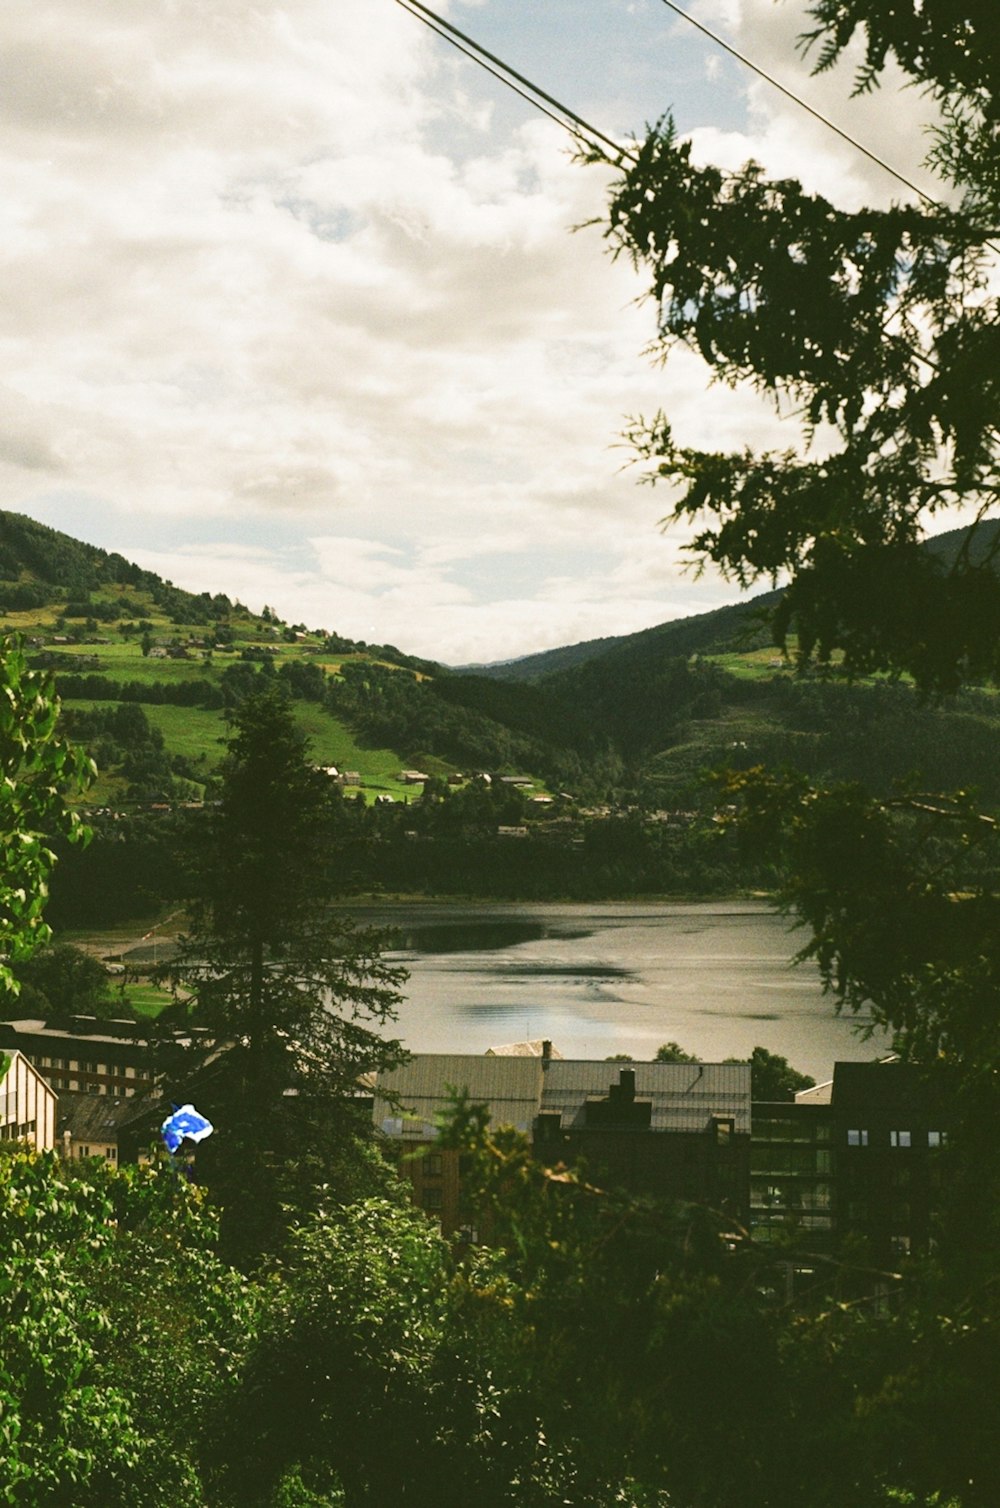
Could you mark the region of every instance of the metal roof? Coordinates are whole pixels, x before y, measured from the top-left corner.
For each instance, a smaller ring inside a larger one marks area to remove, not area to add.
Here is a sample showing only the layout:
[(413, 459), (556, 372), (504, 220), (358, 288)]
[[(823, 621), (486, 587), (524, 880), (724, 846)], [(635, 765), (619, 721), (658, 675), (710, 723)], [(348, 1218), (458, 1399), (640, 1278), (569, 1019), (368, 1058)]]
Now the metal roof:
[(562, 1130), (584, 1126), (584, 1107), (588, 1099), (607, 1096), (611, 1086), (620, 1084), (622, 1071), (634, 1073), (636, 1099), (652, 1101), (650, 1128), (654, 1131), (703, 1132), (715, 1116), (732, 1117), (736, 1133), (750, 1134), (750, 1064), (720, 1064), (636, 1062), (620, 1063), (585, 1060), (552, 1060), (545, 1074), (541, 1107), (542, 1113), (560, 1113)]
[(583, 1126), (587, 1099), (602, 1098), (621, 1081), (622, 1070), (634, 1072), (636, 1099), (652, 1101), (650, 1128), (654, 1131), (703, 1132), (715, 1117), (732, 1117), (736, 1133), (750, 1134), (750, 1064), (708, 1064), (620, 1063), (502, 1055), (420, 1054), (398, 1069), (378, 1076), (373, 1112), (375, 1125), (391, 1135), (425, 1138), (435, 1134), (435, 1116), (448, 1107), (447, 1085), (467, 1090), (473, 1101), (487, 1104), (492, 1125), (509, 1125), (530, 1133), (538, 1113), (560, 1114), (563, 1130)]
[[(489, 1105), (491, 1125), (512, 1125), (518, 1130), (530, 1132), (538, 1110), (543, 1069), (541, 1058), (532, 1057), (455, 1054), (416, 1054), (407, 1064), (378, 1076), (373, 1112), (375, 1124), (391, 1135), (426, 1137), (436, 1134), (435, 1116), (448, 1107), (448, 1086), (467, 1091), (473, 1101)], [(398, 1109), (389, 1096), (398, 1097)]]
[(63, 1026), (51, 1025), (43, 1018), (15, 1018), (0, 1020), (0, 1029), (7, 1028), (6, 1032), (0, 1031), (0, 1037), (9, 1039), (11, 1032), (47, 1040), (71, 1041), (85, 1048), (89, 1045), (144, 1046), (149, 1024), (119, 1018), (76, 1017), (77, 1021), (93, 1022), (93, 1026), (79, 1027), (69, 1023)]

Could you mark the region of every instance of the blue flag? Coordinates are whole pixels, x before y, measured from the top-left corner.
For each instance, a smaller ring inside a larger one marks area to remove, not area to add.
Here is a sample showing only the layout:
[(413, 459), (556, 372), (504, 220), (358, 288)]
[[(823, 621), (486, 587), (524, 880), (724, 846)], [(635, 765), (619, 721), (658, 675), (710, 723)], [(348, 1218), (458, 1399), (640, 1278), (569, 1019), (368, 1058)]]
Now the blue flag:
[(211, 1135), (214, 1129), (211, 1123), (190, 1104), (177, 1108), (161, 1125), (161, 1135), (169, 1153), (173, 1155), (185, 1139), (197, 1143)]

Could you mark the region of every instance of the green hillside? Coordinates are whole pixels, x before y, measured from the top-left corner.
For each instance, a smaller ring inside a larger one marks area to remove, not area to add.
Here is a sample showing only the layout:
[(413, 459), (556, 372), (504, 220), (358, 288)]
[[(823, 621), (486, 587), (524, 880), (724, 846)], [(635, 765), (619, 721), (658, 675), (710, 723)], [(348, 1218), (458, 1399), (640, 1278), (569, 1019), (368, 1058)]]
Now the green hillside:
[[(883, 786), (910, 775), (936, 785), (976, 784), (985, 799), (1000, 797), (1000, 777), (993, 751), (1000, 724), (992, 693), (971, 691), (947, 703), (926, 706), (902, 683), (846, 685), (818, 673), (799, 674), (772, 648), (766, 617), (778, 593), (620, 638), (586, 643), (470, 674), (445, 669), (391, 647), (357, 643), (328, 630), (281, 622), (267, 608), (258, 616), (223, 593), (190, 594), (124, 560), (16, 515), (0, 512), (0, 610), (5, 626), (26, 634), (36, 663), (53, 668), (71, 732), (92, 750), (101, 772), (91, 805), (135, 807), (205, 799), (224, 751), (227, 717), (249, 691), (272, 679), (287, 690), (316, 762), (352, 774), (349, 792), (404, 801), (420, 793), (400, 778), (404, 768), (454, 781), (480, 771), (526, 777), (534, 793), (567, 792), (579, 802), (674, 808), (688, 805), (706, 766), (768, 762)], [(934, 549), (946, 563), (960, 546), (959, 533), (934, 540)], [(996, 546), (996, 530), (981, 535), (980, 550)]]
[(495, 680), (535, 682), (565, 670), (572, 670), (589, 661), (620, 652), (644, 651), (648, 646), (665, 655), (714, 654), (728, 652), (739, 654), (757, 651), (773, 656), (775, 652), (766, 616), (779, 600), (779, 592), (767, 592), (759, 595), (749, 601), (678, 619), (630, 635), (587, 641), (527, 656), (516, 660), (475, 668), (473, 673)]
[[(405, 752), (358, 736), (344, 720), (324, 705), (324, 694), (347, 664), (377, 666), (412, 680), (435, 668), (390, 646), (368, 646), (304, 624), (287, 625), (266, 610), (258, 616), (223, 593), (191, 594), (109, 552), (96, 548), (17, 514), (0, 511), (0, 615), (5, 629), (25, 635), (35, 664), (54, 670), (68, 726), (95, 754), (101, 775), (88, 797), (90, 804), (126, 806), (204, 797), (224, 751), (227, 714), (261, 677), (277, 677), (295, 701), (297, 716), (317, 762), (358, 774), (366, 800), (385, 793), (399, 798), (411, 790), (398, 779)], [(432, 760), (430, 773), (441, 773), (441, 762)]]
[[(0, 514), (0, 622), (25, 636), (34, 662), (53, 671), (69, 733), (92, 752), (101, 775), (87, 797), (93, 843), (60, 854), (49, 911), (58, 927), (102, 926), (175, 908), (187, 891), (179, 860), (187, 830), (214, 795), (231, 716), (245, 695), (272, 683), (284, 688), (316, 763), (340, 771), (337, 845), (330, 862), (331, 895), (424, 894), (530, 899), (727, 894), (771, 888), (776, 877), (760, 862), (718, 839), (705, 772), (719, 767), (792, 766), (818, 778), (860, 779), (877, 791), (909, 779), (928, 789), (977, 788), (983, 803), (1000, 803), (1000, 701), (986, 688), (931, 705), (901, 681), (846, 684), (832, 673), (802, 672), (776, 654), (764, 617), (774, 595), (609, 641), (596, 641), (487, 671), (464, 673), (409, 656), (394, 646), (359, 643), (323, 628), (281, 622), (268, 608), (256, 615), (223, 593), (193, 595), (123, 560), (12, 514)], [(946, 536), (936, 544), (944, 562), (960, 544)], [(403, 771), (417, 771), (428, 779), (403, 781)]]

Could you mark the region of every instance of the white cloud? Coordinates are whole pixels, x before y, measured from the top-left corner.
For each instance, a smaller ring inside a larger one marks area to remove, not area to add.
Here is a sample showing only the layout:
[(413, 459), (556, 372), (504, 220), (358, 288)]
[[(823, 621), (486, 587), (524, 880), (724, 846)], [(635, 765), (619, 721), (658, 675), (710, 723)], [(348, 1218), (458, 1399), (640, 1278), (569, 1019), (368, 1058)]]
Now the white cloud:
[[(684, 444), (788, 443), (775, 415), (752, 394), (708, 387), (700, 362), (681, 353), (663, 374), (641, 355), (652, 332), (652, 309), (634, 306), (641, 281), (606, 256), (599, 229), (569, 230), (603, 211), (606, 175), (571, 163), (567, 137), (525, 108), (514, 126), (498, 124), (500, 90), (388, 0), (265, 0), (249, 9), (239, 0), (90, 0), (10, 0), (0, 41), (0, 62), (10, 83), (0, 107), (0, 260), (5, 296), (0, 331), (5, 377), (0, 459), (4, 504), (83, 534), (199, 590), (225, 591), (293, 618), (451, 660), (491, 658), (639, 626), (718, 600), (718, 587), (677, 577), (677, 549), (655, 529), (670, 497), (638, 488), (615, 441), (625, 416), (667, 407)], [(754, 83), (746, 130), (714, 127), (710, 90), (696, 148), (734, 163), (753, 153), (778, 171), (798, 171), (850, 198), (866, 192), (875, 172)], [(796, 25), (768, 0), (713, 0), (702, 12), (763, 61), (804, 77), (788, 47)], [(904, 109), (866, 100), (848, 112), (888, 150), (912, 143), (910, 94)], [(582, 17), (578, 103), (600, 86), (603, 62), (589, 54)], [(487, 0), (464, 18), (469, 28), (512, 13)], [(844, 80), (823, 79), (816, 89), (845, 95)], [(619, 86), (628, 76), (625, 55), (611, 69)]]

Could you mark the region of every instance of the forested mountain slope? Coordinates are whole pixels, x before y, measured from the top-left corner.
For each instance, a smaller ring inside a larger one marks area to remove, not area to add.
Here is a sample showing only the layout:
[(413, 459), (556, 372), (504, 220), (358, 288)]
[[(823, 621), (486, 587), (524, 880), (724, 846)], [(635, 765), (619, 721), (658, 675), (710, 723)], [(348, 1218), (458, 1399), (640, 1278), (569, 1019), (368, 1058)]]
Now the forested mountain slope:
[[(591, 802), (677, 807), (691, 804), (702, 771), (716, 764), (792, 764), (814, 775), (867, 779), (883, 787), (910, 775), (944, 787), (960, 777), (992, 799), (1000, 784), (993, 751), (1000, 726), (994, 695), (974, 690), (946, 701), (923, 703), (906, 684), (881, 681), (849, 686), (815, 672), (802, 677), (770, 647), (766, 618), (777, 593), (614, 640), (596, 641), (471, 674), (445, 669), (392, 647), (358, 643), (327, 630), (283, 623), (267, 608), (257, 615), (223, 593), (192, 595), (123, 559), (14, 514), (0, 512), (0, 611), (7, 626), (27, 634), (37, 661), (54, 668), (71, 729), (91, 747), (103, 772), (97, 799), (136, 802), (202, 797), (211, 786), (228, 714), (262, 677), (276, 677), (294, 703), (317, 762), (356, 772), (364, 799), (418, 795), (400, 779), (405, 768), (444, 780), (481, 772), (523, 774), (545, 789)], [(964, 538), (957, 532), (931, 542), (946, 566)], [(984, 529), (978, 549), (994, 547), (996, 530)]]

